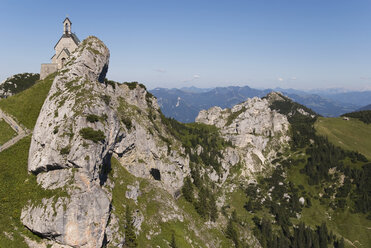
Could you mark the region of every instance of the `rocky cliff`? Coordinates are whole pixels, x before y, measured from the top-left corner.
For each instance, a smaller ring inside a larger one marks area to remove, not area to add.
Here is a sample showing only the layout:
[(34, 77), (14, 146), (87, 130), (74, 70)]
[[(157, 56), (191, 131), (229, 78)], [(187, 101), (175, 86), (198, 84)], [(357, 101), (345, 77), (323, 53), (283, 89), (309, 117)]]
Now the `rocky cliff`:
[(290, 138), (288, 134), (289, 123), (285, 115), (280, 114), (276, 111), (269, 108), (270, 102), (279, 95), (276, 93), (270, 93), (267, 98), (263, 99), (255, 97), (248, 99), (244, 102), (236, 105), (230, 109), (222, 109), (219, 107), (213, 107), (208, 110), (202, 110), (197, 117), (195, 121), (210, 125), (214, 125), (220, 129), (223, 138), (231, 142), (234, 147), (225, 151), (225, 156), (226, 160), (235, 161), (229, 164), (235, 165), (238, 161), (243, 164), (242, 171), (242, 176), (248, 176), (263, 169), (269, 169), (271, 160), (275, 158), (276, 153), (282, 150)]
[[(167, 148), (153, 132), (149, 132), (147, 127), (151, 125), (148, 115), (154, 116), (159, 115), (157, 103), (153, 97), (149, 95), (143, 86), (136, 85), (120, 85), (104, 82), (109, 60), (109, 49), (96, 37), (88, 37), (72, 55), (66, 65), (55, 78), (47, 98), (42, 108), (33, 132), (29, 155), (28, 170), (37, 176), (37, 181), (46, 189), (60, 190), (60, 194), (38, 203), (31, 203), (23, 209), (21, 219), (25, 226), (39, 236), (73, 247), (102, 247), (103, 243), (107, 242), (106, 229), (110, 215), (113, 185), (106, 181), (110, 167), (112, 153), (135, 175), (146, 178), (151, 177), (151, 169), (157, 169), (162, 175), (162, 187), (172, 193), (182, 186), (183, 178), (187, 174), (188, 162), (186, 157), (178, 155), (176, 151), (167, 154)], [(167, 155), (167, 160), (163, 159)]]
[[(156, 100), (143, 85), (136, 83), (119, 84), (105, 79), (110, 56), (108, 48), (96, 37), (89, 37), (80, 44), (65, 66), (56, 76), (41, 110), (33, 132), (29, 153), (28, 170), (37, 177), (37, 181), (44, 189), (56, 191), (52, 198), (44, 198), (38, 202), (31, 202), (22, 209), (21, 220), (27, 228), (53, 245), (67, 247), (101, 247), (107, 244), (112, 247), (121, 247), (125, 240), (123, 228), (123, 207), (135, 206), (134, 223), (138, 236), (142, 231), (149, 243), (160, 233), (165, 223), (180, 223), (185, 226), (186, 240), (198, 247), (219, 247), (223, 239), (214, 233), (222, 233), (227, 220), (223, 216), (204, 226), (205, 219), (195, 220), (187, 209), (187, 203), (177, 203), (184, 180), (196, 166), (207, 187), (214, 185), (212, 191), (218, 194), (217, 200), (219, 209), (226, 203), (228, 193), (236, 186), (235, 179), (246, 182), (254, 178), (254, 173), (272, 168), (271, 159), (287, 144), (289, 124), (286, 117), (269, 108), (269, 102), (279, 95), (271, 94), (266, 99), (252, 98), (230, 109), (213, 108), (201, 111), (196, 121), (203, 124), (186, 125), (165, 118), (162, 114)], [(205, 147), (210, 145), (208, 136), (202, 141), (193, 134), (208, 129), (214, 130), (211, 138), (222, 144), (215, 158), (212, 154), (216, 148)], [(243, 239), (255, 247), (260, 246), (251, 233), (244, 231)], [(155, 212), (148, 211), (157, 205)], [(220, 164), (221, 168), (216, 168), (215, 163)], [(113, 167), (111, 161), (118, 161)]]
[[(42, 108), (33, 132), (29, 156), (28, 170), (37, 175), (37, 180), (46, 189), (62, 189), (66, 192), (66, 196), (44, 199), (40, 205), (31, 204), (25, 207), (21, 217), (23, 222), (30, 230), (39, 235), (56, 241), (61, 244), (82, 247), (101, 247), (104, 239), (109, 213), (111, 196), (100, 186), (104, 183), (104, 172), (119, 134), (120, 124), (116, 113), (111, 108), (112, 104), (105, 99), (110, 89), (103, 84), (109, 61), (109, 52), (103, 43), (96, 38), (88, 37), (72, 56), (66, 66), (55, 78), (47, 98)], [(94, 114), (100, 121), (89, 122), (87, 117)]]

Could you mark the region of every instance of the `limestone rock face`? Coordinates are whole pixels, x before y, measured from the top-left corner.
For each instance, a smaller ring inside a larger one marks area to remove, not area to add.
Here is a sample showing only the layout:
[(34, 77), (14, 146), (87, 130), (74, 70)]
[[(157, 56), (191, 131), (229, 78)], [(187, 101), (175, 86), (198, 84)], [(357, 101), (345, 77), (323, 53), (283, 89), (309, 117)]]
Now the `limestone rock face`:
[[(222, 164), (226, 172), (223, 176), (224, 181), (228, 174), (228, 167), (240, 163), (244, 164), (243, 171), (243, 175), (248, 175), (252, 172), (261, 171), (267, 163), (281, 148), (289, 139), (287, 133), (289, 126), (289, 122), (285, 116), (269, 108), (270, 102), (276, 100), (281, 96), (276, 93), (272, 93), (265, 99), (261, 99), (256, 97), (248, 99), (244, 102), (237, 105), (230, 109), (222, 109), (219, 107), (213, 107), (208, 110), (202, 110), (197, 117), (195, 121), (210, 125), (214, 125), (220, 129), (223, 137), (231, 142), (237, 148), (233, 149), (228, 149), (223, 152), (224, 160)], [(212, 177), (215, 181), (218, 177)]]
[[(135, 176), (149, 179), (172, 195), (182, 187), (184, 177), (189, 174), (189, 159), (180, 149), (169, 152), (168, 145), (162, 140), (171, 138), (162, 125), (160, 112), (157, 100), (148, 93), (144, 86), (136, 83), (128, 84), (118, 84), (104, 80), (108, 68), (109, 52), (105, 45), (96, 37), (90, 37), (82, 42), (56, 76), (42, 108), (33, 132), (29, 153), (28, 170), (37, 176), (37, 182), (47, 190), (55, 190), (56, 195), (37, 203), (31, 202), (22, 209), (21, 220), (26, 227), (39, 236), (68, 247), (101, 247), (108, 242), (115, 242), (118, 246), (123, 243), (124, 238), (114, 233), (120, 220), (116, 220), (111, 214), (112, 191), (114, 184), (109, 178), (111, 155), (116, 156), (124, 167)], [(141, 195), (138, 185), (134, 185), (127, 197), (135, 200)], [(136, 222), (139, 230), (144, 217), (141, 213), (137, 215)], [(155, 169), (160, 175), (160, 180), (156, 181), (151, 173)], [(107, 227), (110, 217), (113, 222)]]
[[(109, 50), (100, 40), (94, 37), (88, 37), (75, 51), (66, 65), (55, 78), (47, 98), (42, 108), (33, 132), (28, 161), (28, 170), (37, 175), (37, 182), (47, 189), (55, 189), (65, 192), (65, 196), (55, 196), (49, 199), (43, 199), (41, 204), (31, 204), (24, 207), (21, 218), (24, 225), (39, 236), (54, 240), (61, 244), (76, 247), (102, 247), (110, 211), (111, 196), (102, 186), (105, 182), (106, 175), (105, 170), (109, 164), (112, 149), (119, 134), (120, 124), (117, 115), (109, 101), (109, 91), (113, 89), (102, 83), (108, 68), (109, 56)], [(88, 130), (91, 134), (84, 134), (82, 130)], [(89, 121), (89, 116), (94, 118)]]
[(181, 188), (183, 184), (183, 179), (190, 173), (189, 162), (189, 158), (185, 156), (181, 151), (171, 150), (171, 153), (163, 140), (163, 135), (175, 142), (174, 137), (168, 135), (164, 129), (159, 112), (160, 109), (155, 98), (149, 98), (144, 88), (140, 87), (131, 90), (125, 85), (121, 85), (120, 89), (116, 89), (117, 94), (121, 97), (120, 113), (130, 117), (131, 121), (131, 128), (125, 127), (126, 132), (122, 132), (121, 138), (116, 144), (114, 151), (120, 161), (130, 173), (138, 177), (152, 179), (151, 170), (155, 169), (160, 172), (161, 178), (159, 185), (172, 194)]
[(53, 198), (43, 200), (42, 204), (38, 206), (27, 206), (22, 212), (21, 218), (24, 225), (28, 227), (31, 231), (43, 237), (54, 240), (62, 244), (66, 244), (73, 247), (101, 247), (105, 233), (105, 229), (109, 215), (110, 200), (97, 184), (91, 184), (90, 189), (73, 192), (69, 198), (65, 197), (59, 197), (55, 204)]
[[(102, 42), (95, 38), (87, 38), (75, 52), (70, 61), (60, 74), (56, 76), (51, 88), (48, 96), (42, 108), (34, 129), (29, 155), (28, 170), (34, 173), (64, 168), (81, 168), (89, 174), (92, 179), (97, 179), (99, 172), (99, 165), (114, 143), (119, 130), (119, 123), (114, 111), (110, 107), (104, 100), (106, 93), (106, 87), (98, 81), (107, 70), (109, 57), (109, 52)], [(103, 142), (93, 142), (84, 140), (81, 136), (80, 130), (87, 127), (104, 132), (105, 138)], [(86, 119), (89, 114), (93, 114), (105, 120), (91, 123)], [(85, 141), (86, 145), (82, 146)]]
[(160, 172), (161, 180), (161, 184), (169, 193), (173, 193), (182, 187), (184, 177), (188, 175), (190, 171), (189, 164), (189, 158), (184, 156), (173, 150), (169, 155), (167, 146), (164, 144), (161, 145), (161, 141), (155, 136), (150, 133), (145, 127), (153, 124), (148, 124), (144, 125), (136, 125), (134, 130), (127, 134), (122, 141), (117, 144), (115, 151), (118, 155), (120, 161), (128, 170), (132, 174), (138, 177), (145, 178), (153, 178), (150, 170), (155, 169)]

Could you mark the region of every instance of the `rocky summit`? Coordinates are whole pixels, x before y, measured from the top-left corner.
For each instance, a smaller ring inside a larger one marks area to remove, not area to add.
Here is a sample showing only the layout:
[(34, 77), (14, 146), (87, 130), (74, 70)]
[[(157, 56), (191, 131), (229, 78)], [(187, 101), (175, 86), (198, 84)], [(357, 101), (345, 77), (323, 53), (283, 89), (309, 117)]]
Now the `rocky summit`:
[[(146, 112), (153, 111), (152, 115), (160, 115), (156, 100), (148, 94), (144, 87), (137, 85), (132, 86), (108, 84), (104, 81), (108, 66), (110, 53), (108, 49), (97, 37), (88, 37), (72, 55), (64, 68), (55, 78), (41, 110), (34, 129), (29, 153), (28, 170), (37, 176), (37, 182), (45, 189), (60, 189), (62, 193), (49, 199), (42, 199), (41, 203), (24, 206), (21, 218), (25, 226), (39, 236), (73, 247), (101, 247), (106, 240), (106, 230), (110, 214), (112, 185), (106, 181), (112, 154), (125, 164), (128, 170), (136, 176), (147, 178), (151, 177), (150, 171), (154, 169), (162, 173), (163, 188), (173, 193), (182, 186), (183, 179), (189, 170), (188, 159), (174, 151), (168, 154), (166, 161), (162, 158), (169, 152), (165, 144), (159, 144), (159, 138), (149, 133), (147, 128), (151, 121), (138, 115), (147, 116)], [(124, 118), (125, 113), (132, 116)]]
[[(261, 171), (269, 165), (271, 160), (275, 158), (277, 152), (282, 151), (283, 147), (288, 144), (290, 138), (288, 134), (289, 124), (287, 117), (269, 108), (269, 101), (274, 99), (277, 93), (268, 95), (269, 99), (261, 99), (256, 97), (248, 99), (244, 102), (236, 105), (230, 109), (222, 109), (219, 107), (213, 107), (208, 110), (202, 110), (196, 118), (196, 122), (204, 123), (209, 125), (213, 125), (219, 128), (224, 139), (230, 141), (234, 147), (229, 149), (225, 152), (224, 156), (229, 162), (229, 164), (234, 165), (240, 162), (244, 164), (243, 171), (243, 175), (248, 176), (253, 173)], [(226, 179), (228, 175), (226, 173), (223, 178)]]
[[(75, 52), (61, 73), (55, 77), (47, 98), (42, 108), (33, 132), (29, 155), (28, 170), (37, 175), (37, 180), (45, 189), (62, 189), (67, 192), (67, 196), (44, 199), (40, 205), (31, 204), (25, 207), (22, 213), (22, 221), (29, 229), (43, 237), (55, 240), (60, 243), (72, 246), (87, 247), (101, 247), (104, 239), (109, 213), (111, 197), (101, 186), (104, 182), (104, 169), (110, 157), (119, 133), (120, 126), (117, 114), (112, 109), (109, 102), (104, 100), (109, 90), (104, 84), (103, 80), (107, 71), (109, 60), (109, 50), (100, 40), (94, 37), (88, 37)], [(100, 135), (99, 140), (84, 139), (83, 130), (91, 130), (92, 135)], [(103, 119), (98, 122), (89, 122), (86, 117), (93, 114)]]

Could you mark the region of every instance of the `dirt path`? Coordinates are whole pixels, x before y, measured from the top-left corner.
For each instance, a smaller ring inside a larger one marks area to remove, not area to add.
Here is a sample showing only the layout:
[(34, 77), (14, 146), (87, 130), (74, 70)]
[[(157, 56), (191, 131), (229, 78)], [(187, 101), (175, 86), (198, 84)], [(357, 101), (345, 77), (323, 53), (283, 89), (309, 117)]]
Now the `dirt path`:
[(13, 130), (17, 133), (17, 136), (16, 136), (2, 145), (0, 147), (0, 152), (1, 152), (10, 147), (29, 134), (30, 132), (28, 129), (24, 128), (21, 127), (13, 118), (6, 114), (0, 109), (0, 119), (2, 119), (10, 125)]

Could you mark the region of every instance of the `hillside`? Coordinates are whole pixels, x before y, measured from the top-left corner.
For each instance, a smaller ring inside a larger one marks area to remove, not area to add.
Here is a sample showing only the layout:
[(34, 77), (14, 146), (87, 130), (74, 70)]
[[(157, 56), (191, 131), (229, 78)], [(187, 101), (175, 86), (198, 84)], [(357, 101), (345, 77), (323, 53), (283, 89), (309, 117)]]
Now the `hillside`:
[(346, 117), (348, 117), (357, 119), (361, 121), (366, 124), (371, 124), (371, 110), (361, 110), (363, 111), (358, 111), (344, 114), (341, 116)]
[(11, 115), (27, 128), (32, 129), (34, 126), (38, 117), (41, 108), (48, 93), (54, 78), (56, 74), (48, 76), (45, 80), (39, 81), (30, 88), (15, 95), (6, 99), (0, 100), (0, 108)]
[(0, 98), (3, 98), (11, 96), (20, 92), (30, 87), (35, 84), (35, 83), (39, 78), (39, 74), (29, 73), (20, 73), (22, 74), (17, 74), (12, 76), (8, 78), (0, 84)]
[(367, 105), (357, 110), (360, 111), (367, 110), (371, 110), (371, 104)]
[[(88, 37), (79, 47), (62, 70), (22, 92), (0, 101), (0, 109), (12, 116), (20, 124), (33, 132), (0, 154), (0, 247), (247, 247), (370, 247), (371, 207), (367, 199), (370, 195), (370, 164), (362, 154), (337, 148), (315, 132), (314, 123), (321, 119), (316, 113), (278, 93), (271, 93), (262, 98), (250, 98), (229, 108), (212, 107), (199, 113), (195, 123), (185, 124), (164, 116), (155, 97), (141, 84), (135, 82), (121, 84), (105, 79), (110, 54), (107, 47), (97, 37)], [(12, 132), (5, 124), (0, 130), (10, 137)]]
[(348, 121), (341, 118), (319, 118), (315, 124), (315, 128), (318, 134), (328, 137), (329, 141), (336, 145), (348, 150), (358, 151), (366, 156), (371, 161), (371, 125), (366, 124), (359, 120), (352, 118)]

